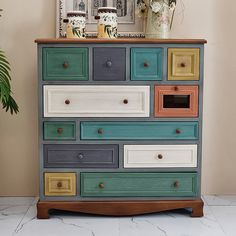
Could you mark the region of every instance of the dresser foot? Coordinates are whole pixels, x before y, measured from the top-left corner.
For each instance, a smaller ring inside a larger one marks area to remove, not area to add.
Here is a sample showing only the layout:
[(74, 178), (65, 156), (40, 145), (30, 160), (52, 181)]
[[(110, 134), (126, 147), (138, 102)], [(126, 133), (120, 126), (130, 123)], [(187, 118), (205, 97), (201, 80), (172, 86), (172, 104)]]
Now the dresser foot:
[(191, 216), (194, 217), (203, 217), (203, 202), (200, 198), (196, 200), (170, 200), (148, 201), (81, 201), (69, 202), (49, 201), (51, 202), (43, 201), (39, 201), (37, 205), (38, 214), (37, 215), (38, 219), (49, 219), (49, 210), (60, 210), (74, 212), (78, 212), (82, 213), (99, 215), (114, 216), (130, 216), (161, 212), (165, 211), (188, 208), (192, 209)]

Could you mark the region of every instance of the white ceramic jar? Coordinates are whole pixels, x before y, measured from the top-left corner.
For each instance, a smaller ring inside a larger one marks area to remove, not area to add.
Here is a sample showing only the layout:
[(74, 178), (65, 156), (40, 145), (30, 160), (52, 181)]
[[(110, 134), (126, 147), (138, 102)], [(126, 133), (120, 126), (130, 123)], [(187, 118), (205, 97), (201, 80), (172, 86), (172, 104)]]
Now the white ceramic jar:
[(100, 7), (102, 8), (98, 8), (98, 15), (94, 17), (97, 21), (98, 19), (98, 38), (107, 38), (111, 39), (113, 38), (117, 38), (118, 34), (117, 33), (117, 25), (118, 27), (117, 18), (117, 9), (112, 7)]
[(66, 37), (69, 38), (86, 38), (86, 14), (85, 12), (77, 11), (72, 11), (67, 13), (67, 19), (64, 20), (65, 23), (67, 23), (66, 32)]

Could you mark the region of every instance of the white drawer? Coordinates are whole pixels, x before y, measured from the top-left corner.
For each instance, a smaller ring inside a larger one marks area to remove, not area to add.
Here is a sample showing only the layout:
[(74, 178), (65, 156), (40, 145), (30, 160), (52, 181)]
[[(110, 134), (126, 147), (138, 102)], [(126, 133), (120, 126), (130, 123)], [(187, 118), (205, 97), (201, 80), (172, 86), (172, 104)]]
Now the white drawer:
[(52, 86), (44, 86), (44, 117), (149, 117), (149, 106), (150, 86)]
[(146, 168), (167, 167), (197, 167), (197, 145), (124, 145), (124, 168)]

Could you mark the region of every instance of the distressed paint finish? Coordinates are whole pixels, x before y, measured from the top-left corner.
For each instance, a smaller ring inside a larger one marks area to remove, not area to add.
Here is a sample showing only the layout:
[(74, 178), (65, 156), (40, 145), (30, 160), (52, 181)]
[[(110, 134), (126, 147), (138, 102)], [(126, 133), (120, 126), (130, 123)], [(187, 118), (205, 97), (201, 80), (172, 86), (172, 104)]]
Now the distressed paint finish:
[(200, 72), (200, 49), (198, 48), (169, 48), (168, 51), (168, 80), (199, 80)]
[(116, 197), (135, 196), (145, 197), (152, 196), (196, 196), (196, 187), (197, 173), (81, 173), (81, 196), (100, 197), (105, 197), (118, 196)]
[(163, 79), (163, 49), (161, 48), (131, 48), (131, 80), (153, 80), (157, 80), (158, 81)]
[(44, 166), (47, 168), (118, 168), (118, 145), (71, 145), (55, 144), (53, 145), (44, 145)]
[(198, 138), (198, 122), (81, 122), (81, 139), (84, 140), (194, 140)]
[(88, 48), (43, 48), (43, 80), (48, 81), (52, 81), (83, 80), (88, 80)]
[[(168, 86), (164, 85), (166, 86), (155, 86), (155, 117), (197, 117), (199, 108), (198, 105), (199, 98), (198, 97), (198, 86), (191, 86), (179, 85), (171, 86), (173, 85)], [(188, 96), (190, 97), (189, 106), (188, 108), (165, 108), (164, 105), (164, 96), (166, 96), (167, 95)]]

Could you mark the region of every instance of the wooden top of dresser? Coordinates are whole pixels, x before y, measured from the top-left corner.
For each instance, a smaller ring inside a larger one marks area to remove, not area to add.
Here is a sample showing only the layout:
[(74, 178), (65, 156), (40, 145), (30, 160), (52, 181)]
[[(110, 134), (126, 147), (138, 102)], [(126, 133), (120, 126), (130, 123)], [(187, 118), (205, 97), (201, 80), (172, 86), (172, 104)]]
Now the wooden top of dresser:
[(89, 38), (87, 39), (77, 39), (57, 38), (46, 38), (44, 39), (36, 39), (35, 42), (39, 44), (65, 44), (69, 43), (90, 44), (90, 43), (101, 44), (107, 43), (114, 44), (118, 43), (119, 44), (146, 44), (204, 44), (208, 42), (204, 39), (156, 39), (136, 38), (128, 38), (108, 39)]

